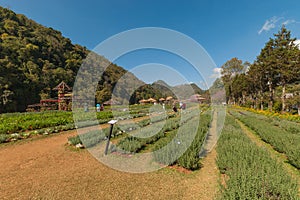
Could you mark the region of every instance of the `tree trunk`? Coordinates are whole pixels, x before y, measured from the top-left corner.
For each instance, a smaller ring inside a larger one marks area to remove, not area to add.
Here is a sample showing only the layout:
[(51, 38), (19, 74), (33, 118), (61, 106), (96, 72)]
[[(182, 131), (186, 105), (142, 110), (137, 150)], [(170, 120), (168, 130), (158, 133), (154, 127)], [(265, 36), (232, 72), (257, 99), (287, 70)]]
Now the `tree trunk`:
[(300, 117), (300, 105), (298, 105), (298, 114)]
[(273, 103), (273, 92), (272, 83), (269, 83), (269, 102), (268, 107), (270, 112), (271, 111), (272, 113)]
[(286, 109), (286, 105), (285, 98), (286, 100), (285, 94), (286, 96), (286, 86), (287, 85), (283, 84), (282, 91), (282, 111), (284, 112)]
[(263, 100), (263, 96), (261, 96), (260, 99), (260, 109), (263, 110), (264, 110)]

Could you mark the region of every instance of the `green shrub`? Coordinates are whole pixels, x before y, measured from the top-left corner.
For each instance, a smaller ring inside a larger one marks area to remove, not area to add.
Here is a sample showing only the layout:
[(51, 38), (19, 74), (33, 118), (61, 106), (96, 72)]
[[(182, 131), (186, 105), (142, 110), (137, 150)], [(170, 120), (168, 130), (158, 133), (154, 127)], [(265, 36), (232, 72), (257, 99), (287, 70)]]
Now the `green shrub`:
[(73, 145), (82, 144), (82, 143), (79, 136), (77, 135), (78, 136), (69, 137), (68, 139), (69, 143)]
[(282, 111), (282, 102), (280, 101), (275, 101), (273, 106), (273, 110), (276, 112), (278, 112), (278, 113)]
[(8, 141), (9, 137), (9, 135), (5, 134), (0, 134), (0, 143), (4, 143)]
[[(274, 122), (275, 122), (273, 117), (268, 117), (244, 111), (241, 112), (231, 111), (231, 113), (259, 135), (264, 142), (271, 144), (274, 149), (275, 150), (286, 155), (290, 163), (299, 169), (300, 169), (300, 134), (297, 134), (286, 131), (290, 129), (295, 130), (300, 130), (300, 125), (294, 124), (294, 128), (291, 124), (285, 126), (284, 123), (276, 122), (279, 126), (275, 126)], [(289, 122), (292, 123), (294, 122)]]
[(228, 177), (225, 184), (221, 185), (221, 193), (218, 199), (222, 200), (243, 199), (299, 199), (297, 182), (287, 173), (283, 165), (276, 160), (272, 159), (267, 151), (263, 148), (259, 147), (248, 138), (235, 121), (233, 117), (227, 115), (226, 122), (219, 140), (217, 148), (217, 164), (220, 171)]

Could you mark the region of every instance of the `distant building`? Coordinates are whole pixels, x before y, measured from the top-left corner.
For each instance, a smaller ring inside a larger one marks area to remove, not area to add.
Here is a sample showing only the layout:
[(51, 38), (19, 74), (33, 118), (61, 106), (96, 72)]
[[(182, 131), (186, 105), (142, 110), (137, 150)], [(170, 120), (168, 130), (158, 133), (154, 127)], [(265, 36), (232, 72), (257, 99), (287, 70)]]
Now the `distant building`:
[(58, 97), (54, 99), (44, 99), (40, 100), (40, 103), (29, 105), (27, 107), (26, 111), (31, 112), (35, 111), (54, 110), (63, 110), (68, 111), (66, 110), (71, 110), (72, 96), (72, 88), (69, 86), (63, 81), (54, 88), (52, 89), (58, 91)]
[(190, 103), (191, 102), (196, 102), (203, 103), (206, 99), (205, 97), (204, 99), (201, 95), (197, 94), (195, 94), (193, 95), (189, 98)]
[(63, 80), (61, 83), (56, 86), (56, 87), (52, 89), (58, 91), (58, 110), (71, 110), (70, 106), (72, 101), (72, 91), (71, 87), (67, 85)]

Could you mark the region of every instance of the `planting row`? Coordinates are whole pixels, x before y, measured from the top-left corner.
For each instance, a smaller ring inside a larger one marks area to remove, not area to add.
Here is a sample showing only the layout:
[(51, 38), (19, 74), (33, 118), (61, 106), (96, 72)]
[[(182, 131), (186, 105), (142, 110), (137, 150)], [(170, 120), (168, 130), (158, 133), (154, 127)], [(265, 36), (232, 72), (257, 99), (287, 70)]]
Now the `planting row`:
[[(110, 128), (106, 128), (99, 131), (100, 130), (90, 131), (86, 133), (68, 138), (69, 143), (73, 145), (80, 144), (78, 143), (83, 144), (85, 148), (89, 148), (94, 146), (100, 143), (101, 141), (106, 140), (109, 134)], [(148, 119), (144, 119), (136, 123), (128, 122), (124, 121), (124, 122), (120, 121), (115, 125), (113, 129), (112, 138), (123, 136), (124, 134), (129, 133), (136, 131), (137, 128), (145, 127), (156, 123), (160, 123), (163, 119), (159, 117), (153, 117), (155, 118)], [(172, 118), (176, 115), (172, 114), (168, 114), (168, 118)]]
[(36, 135), (47, 135), (55, 133), (60, 133), (58, 132), (65, 131), (75, 129), (75, 128), (74, 124), (66, 124), (64, 125), (60, 125), (52, 127), (44, 128), (36, 130), (30, 131), (21, 132), (10, 134), (0, 134), (0, 143), (3, 143), (15, 141), (23, 139), (26, 139)]
[(157, 122), (137, 130), (130, 133), (130, 136), (126, 137), (118, 142), (117, 147), (121, 149), (123, 151), (129, 153), (136, 153), (142, 149), (144, 147), (149, 144), (153, 143), (159, 139), (159, 138), (163, 137), (166, 131), (171, 131), (169, 130), (177, 129), (179, 126), (179, 120), (178, 118), (174, 118), (166, 121)]
[[(138, 122), (138, 126), (135, 124), (118, 122), (113, 131), (113, 137), (121, 137), (116, 145), (110, 145), (110, 151), (119, 151), (123, 153), (137, 153), (146, 147), (152, 146), (150, 149), (154, 151), (154, 158), (157, 162), (169, 165), (177, 164), (188, 169), (196, 169), (201, 167), (199, 154), (204, 140), (209, 128), (211, 115), (209, 114), (201, 114), (200, 118), (198, 112), (191, 109), (185, 111), (184, 116), (180, 115), (169, 114), (167, 118), (163, 117), (160, 115)], [(97, 131), (92, 131), (82, 135), (70, 138), (69, 137), (69, 142), (73, 144), (81, 143), (83, 142), (85, 147), (88, 148), (94, 146), (107, 139), (109, 132), (109, 128), (102, 130), (102, 134)]]
[[(155, 142), (162, 137), (164, 137), (166, 132), (171, 131), (177, 129), (182, 125), (192, 118), (193, 118), (195, 114), (198, 114), (196, 110), (192, 111), (194, 110), (189, 109), (182, 115), (175, 115), (177, 116), (172, 118), (168, 117), (166, 120), (162, 120), (165, 119), (164, 115), (159, 115), (152, 119), (148, 126), (146, 126), (140, 129), (138, 129), (130, 133), (130, 135), (129, 135), (118, 142), (117, 147), (121, 149), (123, 152), (132, 153), (136, 153), (142, 149), (147, 145), (151, 144)], [(154, 123), (157, 122), (159, 123)]]
[(271, 112), (267, 110), (258, 110), (250, 108), (240, 107), (235, 107), (237, 108), (252, 112), (258, 114), (263, 115), (268, 117), (272, 117), (280, 119), (284, 119), (290, 121), (298, 122), (299, 124), (300, 120), (300, 116), (298, 115), (293, 115), (289, 113), (282, 114), (275, 112)]
[(289, 120), (284, 118), (271, 116), (266, 115), (261, 113), (257, 111), (253, 113), (251, 109), (250, 112), (248, 112), (243, 109), (236, 109), (237, 111), (247, 115), (250, 116), (258, 118), (271, 123), (272, 125), (277, 126), (286, 131), (290, 133), (296, 134), (300, 134), (300, 125), (298, 122), (292, 121)]
[(258, 134), (262, 140), (272, 145), (275, 150), (281, 153), (284, 153), (287, 157), (289, 162), (297, 168), (300, 169), (300, 135), (297, 129), (299, 129), (299, 125), (294, 127), (295, 132), (290, 132), (286, 130), (291, 129), (290, 125), (279, 126), (278, 122), (273, 120), (272, 118), (267, 118), (260, 116), (257, 114), (250, 113), (246, 111), (231, 111), (231, 114), (237, 118)]
[(247, 137), (245, 133), (241, 129), (232, 116), (226, 116), (226, 122), (219, 140), (217, 148), (217, 164), (219, 169), (222, 174), (221, 188), (221, 192), (219, 199), (225, 200), (240, 199), (249, 199), (253, 200), (264, 199), (299, 199), (297, 182), (291, 178), (285, 170), (282, 164), (272, 159), (269, 154), (265, 149), (259, 147)]
[[(31, 113), (9, 113), (0, 115), (0, 143), (2, 143), (22, 139), (27, 138), (33, 135), (40, 134), (46, 134), (56, 133), (62, 131), (70, 130), (75, 128), (73, 116), (73, 112), (57, 111), (45, 111), (47, 112)], [(96, 115), (98, 122), (88, 119), (92, 119), (96, 116), (94, 112), (81, 112), (80, 117), (83, 121), (78, 120), (75, 115), (75, 119), (80, 127), (90, 126), (95, 125), (99, 123), (101, 124), (106, 123), (117, 115), (119, 120), (122, 120), (146, 116), (149, 112), (147, 107), (141, 107), (141, 111), (138, 110), (138, 106), (132, 106), (133, 109), (127, 112), (117, 110), (112, 113), (110, 110), (106, 111), (98, 112)]]
[(167, 132), (165, 137), (157, 141), (154, 145), (154, 157), (157, 162), (169, 165), (177, 164), (187, 169), (193, 170), (197, 169), (201, 167), (200, 158), (199, 154), (203, 144), (209, 128), (211, 120), (211, 115), (207, 113), (200, 115), (200, 120), (196, 117), (189, 120), (181, 126), (178, 130), (174, 130), (170, 132)]

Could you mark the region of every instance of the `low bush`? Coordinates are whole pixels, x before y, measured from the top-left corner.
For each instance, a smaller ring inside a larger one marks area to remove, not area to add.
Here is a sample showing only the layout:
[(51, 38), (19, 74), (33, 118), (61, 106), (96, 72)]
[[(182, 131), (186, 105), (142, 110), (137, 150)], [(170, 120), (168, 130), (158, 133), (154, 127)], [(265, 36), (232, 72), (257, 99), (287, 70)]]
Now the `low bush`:
[(9, 135), (7, 134), (0, 134), (0, 143), (4, 143), (8, 141), (9, 137)]
[[(286, 130), (284, 130), (292, 127), (290, 126), (284, 125), (285, 129), (279, 126), (282, 124), (278, 121), (275, 125), (273, 118), (268, 117), (268, 118), (244, 111), (231, 111), (231, 113), (259, 135), (263, 141), (272, 145), (275, 150), (281, 153), (284, 153), (287, 157), (289, 162), (297, 168), (300, 169), (300, 134), (291, 133)], [(298, 130), (297, 126), (292, 128), (297, 130)]]
[(297, 182), (288, 174), (282, 164), (272, 159), (267, 151), (263, 148), (259, 147), (248, 138), (235, 121), (233, 117), (227, 115), (225, 126), (219, 140), (217, 148), (217, 164), (221, 173), (226, 175), (225, 176), (229, 178), (225, 178), (226, 182), (221, 185), (221, 193), (218, 199), (222, 200), (243, 199), (289, 199), (299, 199)]

